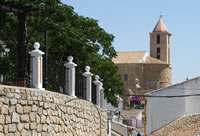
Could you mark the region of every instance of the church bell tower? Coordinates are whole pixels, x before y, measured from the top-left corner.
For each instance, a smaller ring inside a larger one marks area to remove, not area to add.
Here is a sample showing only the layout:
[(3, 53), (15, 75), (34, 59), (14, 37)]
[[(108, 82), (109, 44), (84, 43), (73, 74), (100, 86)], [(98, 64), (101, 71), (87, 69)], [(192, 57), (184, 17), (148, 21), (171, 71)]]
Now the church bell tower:
[(170, 41), (171, 35), (168, 31), (168, 30), (163, 21), (161, 17), (160, 17), (154, 29), (153, 28), (153, 32), (150, 33), (150, 56), (154, 58), (159, 59), (162, 61), (166, 62), (167, 64), (171, 64), (171, 43)]

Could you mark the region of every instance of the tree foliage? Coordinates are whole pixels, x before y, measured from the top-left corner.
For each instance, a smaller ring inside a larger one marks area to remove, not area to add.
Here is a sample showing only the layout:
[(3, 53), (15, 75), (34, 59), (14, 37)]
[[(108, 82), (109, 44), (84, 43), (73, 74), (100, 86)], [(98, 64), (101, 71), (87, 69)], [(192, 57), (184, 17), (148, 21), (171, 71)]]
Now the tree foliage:
[[(33, 49), (32, 45), (36, 41), (41, 42), (41, 50), (45, 49), (44, 48), (44, 29), (48, 30), (48, 50), (49, 76), (50, 80), (59, 81), (59, 75), (55, 72), (58, 67), (53, 67), (56, 65), (62, 65), (67, 62), (67, 57), (70, 55), (74, 57), (74, 62), (78, 64), (77, 71), (80, 72), (84, 72), (84, 67), (88, 64), (91, 68), (91, 72), (99, 75), (103, 82), (105, 90), (105, 96), (107, 100), (113, 103), (116, 103), (116, 95), (118, 94), (122, 95), (123, 87), (121, 80), (117, 75), (117, 68), (112, 61), (112, 58), (116, 56), (116, 52), (112, 44), (114, 37), (113, 35), (108, 33), (98, 25), (98, 21), (87, 17), (80, 16), (74, 12), (73, 7), (62, 3), (58, 0), (33, 0), (29, 1), (15, 0), (11, 0), (19, 4), (19, 2), (37, 9), (31, 13), (27, 13), (26, 22), (26, 37), (25, 44), (27, 51)], [(8, 13), (1, 10), (0, 13), (1, 22), (0, 23), (0, 39), (5, 42), (10, 49), (11, 50), (10, 55), (12, 59), (12, 66), (15, 67), (16, 61), (14, 56), (16, 55), (15, 51), (17, 47), (18, 23), (18, 13)], [(50, 84), (49, 86), (50, 88), (54, 85)]]

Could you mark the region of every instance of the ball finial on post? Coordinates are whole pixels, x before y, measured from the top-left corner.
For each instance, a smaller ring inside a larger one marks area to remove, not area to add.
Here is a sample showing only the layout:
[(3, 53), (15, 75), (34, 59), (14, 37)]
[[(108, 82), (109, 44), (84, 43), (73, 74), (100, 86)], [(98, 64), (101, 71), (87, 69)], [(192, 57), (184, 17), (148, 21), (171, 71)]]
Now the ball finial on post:
[(35, 41), (34, 46), (35, 50), (39, 50), (40, 46), (40, 43), (36, 42)]
[(68, 62), (72, 62), (73, 61), (73, 57), (72, 56), (68, 56)]
[(90, 72), (90, 67), (88, 66), (85, 67), (86, 72)]
[(95, 77), (96, 81), (99, 81), (99, 77), (100, 78), (97, 74)]

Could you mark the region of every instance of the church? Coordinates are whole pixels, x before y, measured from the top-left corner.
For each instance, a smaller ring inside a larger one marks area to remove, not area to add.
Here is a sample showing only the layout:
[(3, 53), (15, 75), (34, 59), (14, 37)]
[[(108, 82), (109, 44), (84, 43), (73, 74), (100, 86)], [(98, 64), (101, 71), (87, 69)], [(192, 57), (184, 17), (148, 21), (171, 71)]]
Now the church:
[(118, 74), (119, 76), (122, 80), (124, 84), (125, 90), (124, 94), (132, 94), (130, 95), (136, 94), (141, 95), (147, 92), (160, 88), (164, 88), (170, 86), (172, 81), (172, 77), (171, 56), (171, 43), (170, 39), (172, 34), (168, 32), (168, 30), (163, 21), (160, 17), (153, 31), (150, 34), (150, 55), (149, 57), (147, 51), (135, 51), (121, 52), (117, 52), (117, 57), (113, 59), (113, 61), (118, 67)]

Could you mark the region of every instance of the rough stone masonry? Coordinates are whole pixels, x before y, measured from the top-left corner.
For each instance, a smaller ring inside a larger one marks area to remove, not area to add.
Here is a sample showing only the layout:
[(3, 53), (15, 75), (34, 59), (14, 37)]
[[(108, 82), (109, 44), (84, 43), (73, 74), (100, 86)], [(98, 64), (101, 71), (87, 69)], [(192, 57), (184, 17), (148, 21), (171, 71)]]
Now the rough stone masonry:
[(105, 111), (88, 101), (57, 93), (44, 90), (25, 88), (14, 87), (8, 86), (4, 86), (0, 85), (0, 136), (32, 136), (70, 136), (107, 136), (107, 115)]

